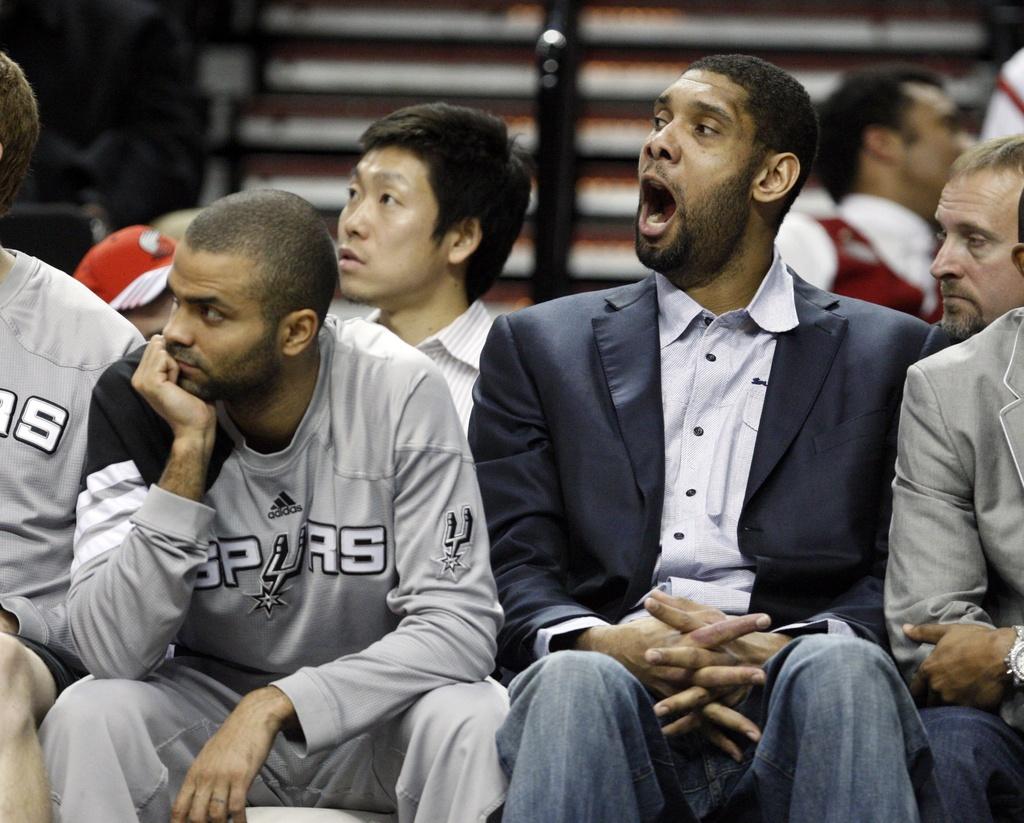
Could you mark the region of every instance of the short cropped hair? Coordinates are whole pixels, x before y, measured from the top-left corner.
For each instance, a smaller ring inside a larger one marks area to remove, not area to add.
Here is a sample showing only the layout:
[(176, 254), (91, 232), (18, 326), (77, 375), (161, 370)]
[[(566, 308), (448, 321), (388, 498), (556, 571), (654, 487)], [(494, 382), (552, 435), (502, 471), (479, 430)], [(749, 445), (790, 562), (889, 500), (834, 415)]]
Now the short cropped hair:
[(402, 108), (373, 123), (359, 139), (363, 152), (392, 147), (410, 151), (426, 165), (430, 184), (439, 208), (433, 236), (437, 242), (453, 227), (464, 220), (478, 218), (482, 236), (478, 247), (468, 260), (465, 287), (469, 303), (487, 291), (500, 274), (521, 229), (530, 194), (530, 181), (533, 165), (530, 155), (508, 136), (506, 125), (500, 118), (477, 109), (441, 103), (429, 103)]
[(0, 158), (0, 215), (6, 214), (10, 209), (19, 188), (27, 173), (40, 130), (38, 110), (34, 94), (21, 68), (5, 52), (0, 52), (0, 144), (2, 151)]
[(1024, 135), (1017, 135), (994, 138), (975, 144), (959, 156), (950, 169), (950, 179), (986, 170), (1004, 171), (1016, 174), (1024, 179)]
[(918, 66), (894, 64), (868, 68), (846, 74), (838, 87), (822, 105), (819, 113), (821, 132), (816, 172), (832, 199), (837, 203), (852, 190), (858, 171), (864, 131), (871, 126), (881, 126), (903, 131), (905, 112), (913, 102), (906, 90), (907, 83), (921, 84), (943, 89), (943, 82), (940, 76), (929, 70)]
[(268, 322), (274, 324), (291, 311), (313, 309), (322, 325), (334, 295), (339, 276), (336, 246), (323, 219), (312, 205), (293, 193), (268, 189), (257, 189), (229, 195), (218, 200), (200, 212), (190, 224), (183, 239), (191, 250), (222, 254), (236, 254), (252, 260), (259, 276), (255, 279), (253, 296), (257, 299)]
[(746, 108), (756, 126), (756, 139), (763, 148), (772, 152), (792, 152), (799, 160), (800, 172), (796, 183), (783, 202), (776, 226), (780, 223), (805, 183), (814, 161), (818, 137), (818, 121), (807, 91), (796, 79), (779, 67), (753, 56), (738, 54), (704, 56), (688, 66), (687, 71), (702, 70), (722, 75), (743, 88), (747, 93)]
[[(950, 179), (985, 171), (1004, 172), (1016, 175), (1024, 185), (1024, 135), (1019, 134), (994, 138), (975, 144), (959, 156), (950, 169)], [(1024, 242), (1024, 187), (1018, 203), (1018, 242)]]

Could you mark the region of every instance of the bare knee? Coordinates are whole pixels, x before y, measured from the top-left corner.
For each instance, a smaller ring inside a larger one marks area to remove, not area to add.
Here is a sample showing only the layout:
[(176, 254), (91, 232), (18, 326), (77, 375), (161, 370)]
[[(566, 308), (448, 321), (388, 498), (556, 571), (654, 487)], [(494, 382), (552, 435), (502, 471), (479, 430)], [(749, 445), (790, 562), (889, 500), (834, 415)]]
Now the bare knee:
[(53, 702), (55, 689), (52, 678), (41, 659), (20, 642), (14, 635), (0, 633), (0, 723), (0, 728), (14, 728), (27, 723), (33, 727)]

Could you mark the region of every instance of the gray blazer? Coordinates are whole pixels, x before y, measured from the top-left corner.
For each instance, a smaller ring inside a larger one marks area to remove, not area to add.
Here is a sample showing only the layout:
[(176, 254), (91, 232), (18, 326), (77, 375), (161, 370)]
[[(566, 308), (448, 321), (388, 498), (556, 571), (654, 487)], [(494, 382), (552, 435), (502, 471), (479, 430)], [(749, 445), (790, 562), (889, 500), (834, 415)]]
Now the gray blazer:
[[(1001, 627), (1024, 623), (1024, 332), (1024, 309), (1013, 310), (973, 338), (918, 362), (908, 370), (899, 434), (890, 540), (890, 556), (885, 586), (885, 612), (892, 648), (903, 674), (908, 680), (934, 646), (909, 642), (900, 628), (903, 623), (968, 623)], [(1024, 730), (1024, 694), (1017, 693), (1004, 702), (1000, 715), (1011, 725)]]

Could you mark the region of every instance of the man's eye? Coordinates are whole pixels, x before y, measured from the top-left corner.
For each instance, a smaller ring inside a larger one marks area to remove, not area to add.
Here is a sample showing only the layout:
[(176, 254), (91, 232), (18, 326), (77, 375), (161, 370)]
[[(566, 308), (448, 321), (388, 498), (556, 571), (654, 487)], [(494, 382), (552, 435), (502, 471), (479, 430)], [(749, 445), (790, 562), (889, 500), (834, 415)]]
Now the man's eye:
[(379, 202), (386, 205), (387, 204), (397, 203), (397, 201), (393, 195), (389, 193), (382, 193), (379, 199)]
[(655, 116), (651, 118), (652, 129), (655, 131), (659, 131), (667, 125), (667, 121), (663, 118), (659, 116)]
[(217, 322), (223, 319), (223, 315), (216, 309), (210, 306), (202, 306), (200, 309), (200, 315), (205, 320), (213, 322)]

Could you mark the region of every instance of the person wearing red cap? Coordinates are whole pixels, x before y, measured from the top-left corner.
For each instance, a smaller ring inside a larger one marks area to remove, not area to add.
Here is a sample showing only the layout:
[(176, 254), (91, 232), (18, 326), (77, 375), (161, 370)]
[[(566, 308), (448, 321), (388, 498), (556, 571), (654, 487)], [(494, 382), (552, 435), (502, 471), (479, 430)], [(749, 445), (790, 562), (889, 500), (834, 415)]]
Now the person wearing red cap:
[(170, 315), (173, 299), (167, 287), (167, 279), (176, 244), (174, 240), (151, 227), (143, 225), (133, 225), (120, 230), (108, 236), (89, 251), (78, 265), (74, 277), (128, 319), (146, 339), (162, 331)]

